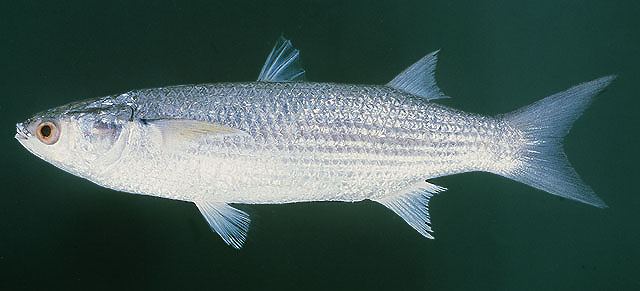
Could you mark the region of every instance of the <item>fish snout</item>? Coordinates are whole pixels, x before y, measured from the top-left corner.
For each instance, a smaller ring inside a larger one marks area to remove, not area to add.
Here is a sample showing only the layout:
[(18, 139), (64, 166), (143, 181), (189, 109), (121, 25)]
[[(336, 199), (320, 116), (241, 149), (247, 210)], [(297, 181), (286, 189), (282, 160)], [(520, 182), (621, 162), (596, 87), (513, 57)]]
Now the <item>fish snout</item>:
[(31, 134), (29, 132), (25, 125), (22, 123), (17, 123), (16, 126), (16, 131), (15, 138), (19, 140), (27, 140)]

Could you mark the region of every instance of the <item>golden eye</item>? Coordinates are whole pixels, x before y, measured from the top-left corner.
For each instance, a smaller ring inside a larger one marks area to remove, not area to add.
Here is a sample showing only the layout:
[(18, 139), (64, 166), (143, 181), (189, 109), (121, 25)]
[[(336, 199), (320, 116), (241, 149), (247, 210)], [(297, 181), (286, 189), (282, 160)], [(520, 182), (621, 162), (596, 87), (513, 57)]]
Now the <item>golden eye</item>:
[(39, 124), (36, 130), (36, 135), (39, 140), (43, 143), (48, 145), (52, 145), (57, 142), (59, 137), (60, 131), (56, 125), (52, 122), (47, 121)]

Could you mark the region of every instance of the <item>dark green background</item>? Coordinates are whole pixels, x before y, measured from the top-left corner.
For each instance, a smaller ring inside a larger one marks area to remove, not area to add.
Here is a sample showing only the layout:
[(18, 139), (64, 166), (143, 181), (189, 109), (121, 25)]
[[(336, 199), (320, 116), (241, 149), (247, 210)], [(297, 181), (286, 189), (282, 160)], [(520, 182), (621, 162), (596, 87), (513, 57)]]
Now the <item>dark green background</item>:
[[(281, 1), (265, 2), (105, 1), (3, 1), (0, 5), (0, 121), (2, 164), (0, 206), (0, 289), (121, 289), (350, 290), (623, 290), (640, 289), (640, 196), (638, 192), (638, 113), (640, 81), (640, 6), (637, 1), (445, 1)], [(247, 206), (254, 221), (244, 250), (229, 249), (208, 227), (193, 204), (114, 192), (63, 172), (29, 154), (13, 138), (16, 123), (38, 111), (79, 99), (121, 92), (131, 89), (189, 83), (254, 80), (269, 49), (282, 32), (301, 50), (309, 80), (382, 84), (429, 51), (441, 48), (438, 78), (444, 91), (455, 98), (442, 102), (460, 109), (487, 114), (507, 112), (578, 83), (614, 73), (620, 76), (576, 124), (565, 144), (568, 156), (579, 173), (611, 207), (605, 210), (565, 200), (491, 174), (471, 173), (433, 180), (451, 190), (434, 198), (430, 206), (437, 239), (425, 240), (390, 211), (375, 203), (308, 203), (288, 205)]]

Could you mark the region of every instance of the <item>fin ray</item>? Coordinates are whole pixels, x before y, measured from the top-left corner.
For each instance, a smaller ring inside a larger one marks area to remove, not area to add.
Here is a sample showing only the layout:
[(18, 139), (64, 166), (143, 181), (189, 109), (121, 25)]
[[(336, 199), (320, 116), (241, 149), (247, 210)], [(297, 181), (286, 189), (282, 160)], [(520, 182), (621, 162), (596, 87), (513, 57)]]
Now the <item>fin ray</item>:
[(435, 71), (437, 63), (437, 56), (439, 49), (425, 56), (406, 69), (387, 84), (387, 86), (421, 97), (427, 101), (445, 98), (449, 98), (448, 96), (444, 95), (437, 85), (435, 78)]
[(435, 194), (446, 190), (446, 188), (435, 185), (425, 181), (413, 184), (406, 188), (398, 192), (398, 195), (392, 195), (375, 201), (383, 205), (401, 217), (408, 224), (422, 235), (427, 238), (433, 239), (430, 217), (428, 209), (428, 204), (431, 198)]
[(526, 140), (526, 147), (519, 159), (523, 163), (521, 166), (507, 172), (496, 171), (496, 173), (552, 194), (602, 208), (607, 206), (580, 177), (572, 167), (563, 151), (562, 142), (573, 124), (598, 94), (602, 91), (614, 80), (616, 76), (608, 76), (580, 84), (562, 92), (557, 93), (517, 110), (502, 116), (508, 123), (522, 131)]
[(250, 219), (248, 214), (242, 211), (232, 207), (225, 203), (220, 203), (204, 201), (194, 202), (201, 213), (208, 223), (211, 229), (221, 237), (225, 243), (236, 249), (240, 249), (243, 245), (245, 243), (250, 223)]
[(151, 126), (159, 130), (165, 143), (172, 143), (174, 144), (193, 140), (199, 137), (208, 136), (219, 136), (242, 135), (246, 134), (244, 131), (219, 124), (204, 121), (181, 119), (160, 119), (150, 120), (142, 119), (141, 122), (147, 126)]
[(305, 70), (302, 68), (299, 56), (300, 55), (299, 50), (293, 47), (290, 40), (280, 36), (272, 50), (268, 56), (265, 63), (262, 68), (257, 80), (267, 82), (286, 82), (302, 80), (304, 77)]

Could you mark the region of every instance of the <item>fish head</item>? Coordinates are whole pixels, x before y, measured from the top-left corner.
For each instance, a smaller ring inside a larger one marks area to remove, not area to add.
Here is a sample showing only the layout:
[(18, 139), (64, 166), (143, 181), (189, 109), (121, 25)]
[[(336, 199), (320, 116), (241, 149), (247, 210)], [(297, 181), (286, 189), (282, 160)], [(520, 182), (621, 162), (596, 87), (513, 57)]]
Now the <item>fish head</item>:
[(131, 106), (124, 104), (115, 104), (107, 97), (99, 99), (73, 103), (51, 109), (37, 114), (23, 122), (17, 124), (15, 138), (29, 151), (40, 158), (70, 173), (85, 177), (97, 167), (105, 166), (104, 161), (112, 160), (121, 154), (123, 145), (126, 141), (126, 128), (133, 115), (134, 110)]

